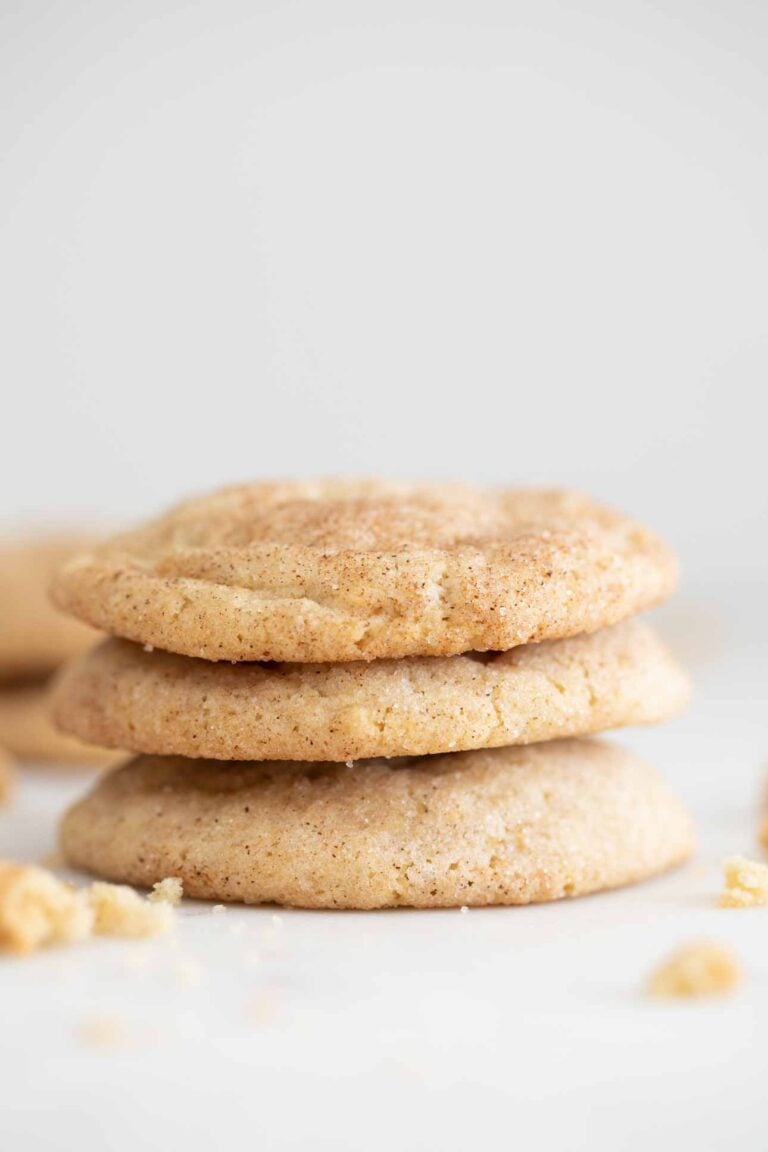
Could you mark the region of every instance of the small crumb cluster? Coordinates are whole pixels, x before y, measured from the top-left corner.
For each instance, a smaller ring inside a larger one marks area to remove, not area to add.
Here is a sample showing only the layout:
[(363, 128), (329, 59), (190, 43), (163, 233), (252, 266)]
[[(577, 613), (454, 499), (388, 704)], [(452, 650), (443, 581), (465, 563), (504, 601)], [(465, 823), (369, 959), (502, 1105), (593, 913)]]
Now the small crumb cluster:
[(719, 901), (720, 906), (726, 908), (742, 908), (768, 905), (768, 864), (751, 860), (741, 856), (733, 856), (724, 862), (724, 888)]
[(732, 952), (719, 943), (710, 941), (697, 941), (685, 945), (670, 956), (652, 975), (648, 984), (648, 991), (651, 996), (663, 998), (699, 998), (724, 995), (735, 989), (742, 981), (741, 966)]
[(182, 880), (177, 877), (168, 877), (155, 883), (147, 898), (152, 903), (164, 903), (172, 906), (176, 906), (181, 902), (183, 894), (183, 887)]
[[(129, 887), (98, 882), (85, 889), (76, 889), (40, 866), (5, 861), (0, 863), (0, 952), (27, 954), (48, 946), (81, 942), (95, 936), (142, 938), (163, 934), (171, 928), (173, 913), (170, 904), (161, 898), (152, 904)], [(161, 883), (173, 885), (179, 881), (169, 880)]]

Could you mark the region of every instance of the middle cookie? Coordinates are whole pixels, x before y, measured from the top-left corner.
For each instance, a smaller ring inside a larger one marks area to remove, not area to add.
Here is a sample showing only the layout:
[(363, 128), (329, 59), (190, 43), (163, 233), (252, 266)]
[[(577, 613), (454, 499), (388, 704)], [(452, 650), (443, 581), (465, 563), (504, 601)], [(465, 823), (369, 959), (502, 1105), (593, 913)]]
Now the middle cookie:
[(65, 668), (54, 691), (53, 716), (60, 729), (92, 743), (141, 753), (227, 760), (283, 759), (344, 761), (365, 758), (420, 755), (528, 743), (587, 734), (625, 725), (659, 722), (678, 712), (688, 698), (688, 682), (683, 672), (649, 627), (637, 621), (627, 621), (591, 635), (527, 645), (506, 652), (330, 664), (222, 664), (142, 648), (125, 640), (108, 640)]

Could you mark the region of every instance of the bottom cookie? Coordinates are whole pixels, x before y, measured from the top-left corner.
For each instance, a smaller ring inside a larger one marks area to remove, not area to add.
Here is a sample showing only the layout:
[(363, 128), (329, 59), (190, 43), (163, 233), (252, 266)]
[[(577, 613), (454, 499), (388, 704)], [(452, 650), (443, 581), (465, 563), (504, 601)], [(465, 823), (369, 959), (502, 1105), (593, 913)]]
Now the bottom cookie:
[(97, 767), (114, 764), (120, 760), (120, 754), (84, 743), (56, 730), (49, 715), (50, 691), (48, 681), (25, 684), (0, 686), (0, 744), (20, 759), (28, 761)]
[(89, 795), (66, 814), (61, 829), (61, 846), (68, 863), (109, 879), (148, 886), (170, 875), (181, 878), (186, 895), (207, 899), (318, 908), (442, 907), (522, 904), (584, 894), (637, 881), (680, 863), (692, 850), (692, 824), (681, 806), (653, 770), (616, 746), (590, 739), (392, 761), (376, 760), (347, 764), (270, 762), (229, 763), (141, 756), (101, 779)]

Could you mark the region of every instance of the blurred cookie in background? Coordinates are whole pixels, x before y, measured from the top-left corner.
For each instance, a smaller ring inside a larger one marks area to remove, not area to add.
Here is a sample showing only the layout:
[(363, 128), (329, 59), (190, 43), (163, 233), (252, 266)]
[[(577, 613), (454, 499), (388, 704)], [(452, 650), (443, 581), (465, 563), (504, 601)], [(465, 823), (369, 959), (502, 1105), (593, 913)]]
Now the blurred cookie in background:
[(75, 534), (23, 539), (10, 539), (0, 542), (0, 683), (44, 677), (59, 667), (65, 660), (81, 652), (92, 643), (96, 635), (89, 627), (57, 611), (49, 600), (48, 589), (54, 573), (76, 552), (89, 545), (87, 538)]
[(0, 745), (22, 760), (99, 767), (118, 762), (122, 758), (119, 753), (91, 745), (57, 731), (50, 717), (50, 685), (48, 681), (1, 686), (0, 691)]
[(8, 800), (13, 784), (13, 769), (11, 763), (10, 758), (4, 750), (0, 747), (0, 806)]
[(115, 761), (115, 754), (96, 749), (57, 732), (49, 717), (49, 689), (51, 677), (67, 660), (88, 648), (98, 636), (91, 628), (60, 613), (50, 602), (48, 590), (53, 575), (72, 555), (94, 543), (87, 535), (77, 533), (44, 535), (0, 540), (0, 746), (22, 760), (60, 763), (70, 765), (99, 766)]

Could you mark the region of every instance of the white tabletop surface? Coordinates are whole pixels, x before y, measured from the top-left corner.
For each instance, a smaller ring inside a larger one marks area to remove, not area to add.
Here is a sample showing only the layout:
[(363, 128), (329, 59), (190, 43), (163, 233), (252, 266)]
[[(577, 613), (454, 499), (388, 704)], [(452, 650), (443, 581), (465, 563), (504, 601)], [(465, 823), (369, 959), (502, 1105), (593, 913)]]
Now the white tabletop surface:
[[(687, 716), (661, 729), (615, 736), (657, 764), (688, 802), (700, 826), (697, 858), (672, 875), (635, 888), (566, 903), (518, 909), (351, 914), (231, 908), (216, 915), (206, 903), (184, 903), (173, 937), (147, 942), (105, 941), (1, 963), (0, 1148), (14, 1152), (211, 1148), (444, 1150), (473, 1148), (762, 1149), (768, 1146), (768, 910), (726, 911), (716, 908), (722, 857), (732, 853), (757, 854), (756, 831), (768, 746), (764, 712), (765, 618), (759, 587), (682, 598), (659, 621), (695, 673), (697, 699)], [(742, 988), (723, 1000), (676, 1003), (651, 1002), (642, 991), (649, 972), (671, 949), (699, 936), (724, 941), (738, 954), (747, 973)], [(35, 860), (53, 848), (57, 814), (86, 785), (81, 777), (28, 768), (11, 806), (0, 817), (0, 855)]]

